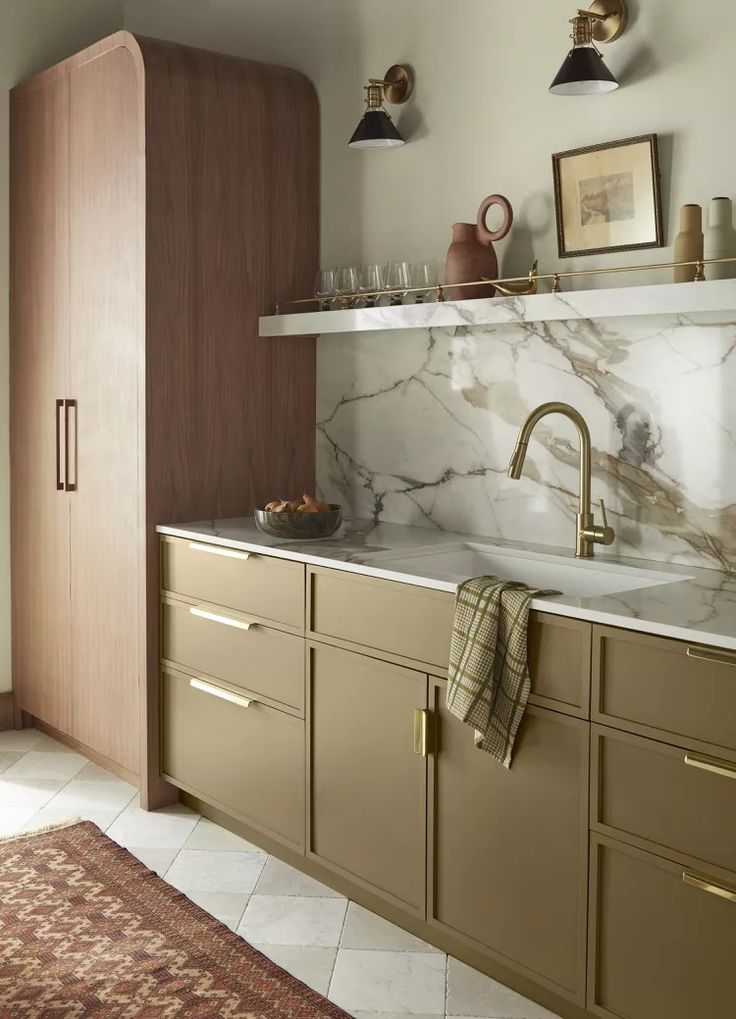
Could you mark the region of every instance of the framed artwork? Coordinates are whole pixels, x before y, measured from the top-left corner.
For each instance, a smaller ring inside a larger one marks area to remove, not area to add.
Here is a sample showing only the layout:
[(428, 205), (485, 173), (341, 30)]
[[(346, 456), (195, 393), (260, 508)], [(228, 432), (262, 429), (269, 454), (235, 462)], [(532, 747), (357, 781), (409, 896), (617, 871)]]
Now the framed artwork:
[(657, 140), (656, 133), (558, 153), (552, 156), (559, 256), (565, 257), (633, 250), (662, 246), (662, 219)]

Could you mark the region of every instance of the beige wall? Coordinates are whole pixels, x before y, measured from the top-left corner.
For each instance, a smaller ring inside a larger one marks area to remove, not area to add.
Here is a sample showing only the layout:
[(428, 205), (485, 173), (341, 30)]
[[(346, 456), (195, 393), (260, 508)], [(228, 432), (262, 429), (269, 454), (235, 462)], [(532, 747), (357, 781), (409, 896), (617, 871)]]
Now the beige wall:
[[(679, 204), (736, 192), (736, 132), (731, 131), (728, 104), (732, 90), (736, 11), (730, 0), (704, 0), (694, 5), (664, 0), (630, 0), (631, 23), (622, 39), (605, 50), (606, 59), (625, 87), (605, 97), (551, 97), (546, 90), (565, 53), (574, 0), (520, 3), (514, 0), (214, 0), (126, 0), (126, 25), (133, 30), (299, 67), (315, 80), (323, 111), (323, 262), (332, 263), (402, 257), (443, 261), (453, 221), (473, 219), (481, 198), (495, 190), (507, 194), (517, 212), (514, 234), (499, 246), (505, 271), (526, 271), (534, 253), (545, 267), (557, 264), (550, 162), (552, 152), (652, 131), (660, 134), (667, 243), (672, 244)], [(369, 75), (380, 75), (396, 60), (413, 63), (417, 76), (416, 101), (397, 115), (412, 144), (391, 152), (353, 152), (345, 146), (361, 112), (361, 87)], [(599, 259), (599, 264), (619, 264), (620, 254)], [(652, 253), (656, 259), (666, 260), (667, 250)], [(598, 264), (589, 259), (565, 266)]]
[[(122, 20), (122, 3), (115, 0), (0, 0), (0, 144), (0, 692), (10, 689), (10, 602), (9, 585), (10, 563), (9, 517), (8, 379), (8, 121), (8, 89), (33, 73), (53, 64), (93, 41), (119, 28)], [(37, 582), (45, 582), (41, 575)]]

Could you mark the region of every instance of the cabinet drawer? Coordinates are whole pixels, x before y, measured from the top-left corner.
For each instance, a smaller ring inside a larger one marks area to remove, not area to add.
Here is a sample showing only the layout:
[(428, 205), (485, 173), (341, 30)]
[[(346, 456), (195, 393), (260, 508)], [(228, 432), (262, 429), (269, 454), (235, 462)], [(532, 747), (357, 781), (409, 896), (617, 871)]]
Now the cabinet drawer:
[(294, 848), (303, 850), (305, 823), (304, 720), (254, 701), (249, 706), (221, 699), (218, 693), (237, 698), (242, 697), (208, 683), (209, 692), (192, 687), (199, 681), (164, 667), (162, 671), (162, 732), (161, 755), (162, 773), (168, 780)]
[(736, 886), (707, 873), (693, 872), (662, 858), (597, 836), (591, 844), (591, 900), (589, 1009), (597, 1015), (619, 1019), (724, 1019), (733, 1015), (735, 1001), (733, 963), (736, 956)]
[(532, 702), (581, 717), (588, 718), (590, 705), (590, 668), (592, 629), (591, 624), (547, 613), (532, 612), (529, 619), (528, 640), (528, 662), (531, 684), (531, 694)]
[(165, 538), (162, 542), (162, 589), (199, 600), (229, 607), (262, 618), (272, 620), (302, 630), (304, 625), (304, 568), (301, 564), (276, 558), (253, 554), (202, 542)]
[(610, 829), (609, 834), (632, 835), (656, 844), (653, 848), (670, 853), (674, 851), (736, 872), (736, 762), (716, 759), (658, 742), (594, 725), (593, 730), (593, 765), (598, 775), (593, 784), (593, 824)]
[(162, 657), (168, 661), (222, 680), (274, 701), (303, 710), (304, 698), (304, 642), (302, 638), (250, 622), (247, 617), (208, 604), (196, 605), (166, 599), (162, 606)]
[(597, 626), (594, 630), (593, 655), (593, 720), (671, 742), (691, 740), (704, 745), (736, 750), (736, 656), (677, 641)]
[(406, 584), (352, 575), (343, 572), (314, 568), (309, 571), (311, 605), (310, 618), (311, 629), (314, 634), (341, 639), (362, 646), (376, 649), (419, 662), (428, 663), (443, 669), (447, 669), (454, 603), (453, 595)]

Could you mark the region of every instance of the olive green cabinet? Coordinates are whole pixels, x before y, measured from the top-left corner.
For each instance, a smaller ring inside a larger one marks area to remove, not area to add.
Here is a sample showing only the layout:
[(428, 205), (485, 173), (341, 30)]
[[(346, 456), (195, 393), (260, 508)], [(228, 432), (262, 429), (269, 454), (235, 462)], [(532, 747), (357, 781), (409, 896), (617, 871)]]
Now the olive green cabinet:
[(427, 765), (422, 731), (427, 706), (428, 680), (425, 674), (339, 648), (312, 644), (309, 651), (310, 661), (308, 691), (309, 758), (309, 815), (308, 856), (424, 919), (425, 912)]
[(436, 724), (431, 786), (430, 839), (432, 866), (429, 922), (467, 940), (474, 947), (486, 951), (582, 1006), (585, 1001), (585, 948), (587, 893), (589, 726), (583, 720), (529, 705), (518, 732), (512, 767), (508, 770), (474, 746), (472, 732), (445, 709), (445, 682), (437, 681), (432, 688), (432, 708)]

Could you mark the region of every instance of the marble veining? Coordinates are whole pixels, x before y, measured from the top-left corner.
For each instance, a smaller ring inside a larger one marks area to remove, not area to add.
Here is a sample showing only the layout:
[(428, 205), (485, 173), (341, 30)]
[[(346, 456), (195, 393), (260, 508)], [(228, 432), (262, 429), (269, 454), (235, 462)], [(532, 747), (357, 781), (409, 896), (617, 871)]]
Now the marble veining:
[(521, 481), (510, 481), (505, 474), (519, 426), (534, 407), (550, 399), (570, 402), (587, 418), (593, 441), (593, 500), (604, 498), (617, 536), (614, 552), (627, 556), (725, 570), (736, 565), (736, 333), (736, 313), (709, 313), (479, 325), (320, 337), (318, 344), (317, 482), (322, 497), (341, 504), (355, 517), (564, 547), (573, 545), (578, 492), (578, 445), (573, 425), (559, 416), (546, 418), (535, 430)]

